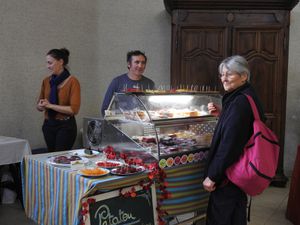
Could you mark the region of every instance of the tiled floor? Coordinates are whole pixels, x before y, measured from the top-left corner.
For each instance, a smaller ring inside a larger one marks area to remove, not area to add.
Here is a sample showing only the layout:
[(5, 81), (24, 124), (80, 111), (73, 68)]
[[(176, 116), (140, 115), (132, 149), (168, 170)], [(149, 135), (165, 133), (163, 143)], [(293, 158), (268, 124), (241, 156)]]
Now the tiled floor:
[(292, 223), (285, 218), (286, 206), (287, 206), (289, 191), (289, 184), (286, 188), (282, 188), (270, 187), (262, 194), (252, 199), (251, 216), (251, 220), (249, 224), (252, 225), (292, 225)]
[(36, 225), (36, 223), (26, 217), (25, 213), (19, 202), (12, 204), (4, 204), (0, 205), (0, 225)]
[[(250, 221), (247, 225), (294, 225), (284, 217), (285, 215), (288, 198), (289, 190), (289, 182), (285, 188), (270, 187), (266, 190), (260, 195), (252, 198), (251, 214)], [(185, 220), (187, 219), (186, 215), (178, 218), (179, 221)], [(205, 222), (199, 220), (197, 224), (205, 224)], [(178, 221), (172, 221), (171, 224), (178, 224)], [(193, 223), (184, 223), (181, 225), (187, 225)]]
[[(292, 223), (285, 219), (285, 214), (288, 197), (289, 187), (289, 183), (286, 188), (282, 188), (270, 187), (261, 195), (253, 198), (252, 202), (251, 213), (251, 222), (247, 225), (292, 225)], [(34, 222), (26, 217), (24, 211), (19, 203), (12, 204), (4, 204), (0, 205), (0, 225), (7, 225), (11, 224), (16, 225), (37, 225)], [(173, 222), (170, 224), (177, 224), (177, 222)], [(190, 222), (185, 224), (191, 224)]]

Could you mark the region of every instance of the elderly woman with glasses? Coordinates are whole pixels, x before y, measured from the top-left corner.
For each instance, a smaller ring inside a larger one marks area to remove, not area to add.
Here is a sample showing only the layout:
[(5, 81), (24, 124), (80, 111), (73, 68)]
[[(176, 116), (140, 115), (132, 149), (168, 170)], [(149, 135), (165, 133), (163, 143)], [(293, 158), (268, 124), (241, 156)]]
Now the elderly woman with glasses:
[(210, 150), (203, 183), (204, 189), (210, 192), (210, 196), (207, 211), (207, 225), (246, 225), (247, 221), (247, 195), (239, 188), (228, 180), (225, 174), (226, 169), (238, 160), (242, 153), (245, 145), (253, 132), (252, 126), (254, 119), (251, 107), (245, 94), (250, 95), (254, 100), (259, 110), (260, 117), (264, 118), (263, 110), (256, 94), (249, 82), (250, 78), (250, 72), (247, 60), (243, 56), (236, 55), (224, 59), (219, 66), (219, 76), (223, 86), (225, 93), (222, 99), (222, 108), (210, 102), (208, 106), (210, 113), (219, 117), (218, 123), (215, 130)]

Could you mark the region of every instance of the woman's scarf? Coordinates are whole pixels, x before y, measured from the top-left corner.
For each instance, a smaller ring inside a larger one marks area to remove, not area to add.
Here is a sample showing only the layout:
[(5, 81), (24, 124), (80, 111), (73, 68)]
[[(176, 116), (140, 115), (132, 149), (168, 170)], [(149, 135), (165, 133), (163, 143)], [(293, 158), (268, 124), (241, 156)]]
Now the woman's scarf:
[[(67, 79), (70, 75), (69, 71), (67, 69), (63, 69), (65, 70), (59, 75), (52, 74), (51, 76), (50, 83), (51, 90), (50, 91), (49, 102), (52, 104), (58, 104), (58, 87), (63, 81)], [(48, 113), (49, 118), (55, 118), (57, 112), (49, 108)]]

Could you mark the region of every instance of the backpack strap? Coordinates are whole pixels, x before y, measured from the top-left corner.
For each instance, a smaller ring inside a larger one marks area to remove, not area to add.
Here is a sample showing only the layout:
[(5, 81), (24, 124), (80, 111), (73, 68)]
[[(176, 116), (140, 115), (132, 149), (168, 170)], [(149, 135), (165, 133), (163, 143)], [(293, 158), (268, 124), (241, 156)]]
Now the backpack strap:
[(257, 107), (253, 99), (250, 95), (244, 94), (247, 98), (249, 102), (252, 109), (252, 110), (254, 117), (255, 120), (260, 120), (260, 118)]

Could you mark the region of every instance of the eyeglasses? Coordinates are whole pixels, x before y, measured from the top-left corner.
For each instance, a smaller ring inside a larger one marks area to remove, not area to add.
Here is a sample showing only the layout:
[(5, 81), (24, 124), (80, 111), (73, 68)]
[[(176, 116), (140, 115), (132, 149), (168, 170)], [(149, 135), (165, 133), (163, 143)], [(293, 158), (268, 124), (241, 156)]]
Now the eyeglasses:
[(227, 72), (223, 74), (220, 74), (218, 75), (220, 79), (224, 77), (229, 78), (231, 78), (235, 76), (236, 75), (240, 75), (238, 73), (234, 72)]

